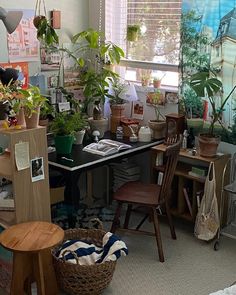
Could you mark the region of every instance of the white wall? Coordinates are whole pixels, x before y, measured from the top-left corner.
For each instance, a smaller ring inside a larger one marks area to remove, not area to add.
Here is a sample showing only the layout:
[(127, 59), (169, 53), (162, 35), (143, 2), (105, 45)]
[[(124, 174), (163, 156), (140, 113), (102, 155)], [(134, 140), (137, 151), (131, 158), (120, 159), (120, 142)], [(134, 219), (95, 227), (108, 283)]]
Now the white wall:
[[(88, 28), (89, 19), (88, 14), (89, 16), (88, 8), (89, 10), (88, 0), (45, 0), (46, 8), (48, 12), (54, 9), (61, 10), (61, 29), (57, 30), (60, 38), (60, 43), (68, 42), (73, 35), (83, 30)], [(35, 9), (36, 0), (17, 0), (19, 1), (11, 0), (1, 0), (0, 6), (6, 9), (31, 9)], [(0, 49), (0, 62), (8, 62), (7, 43), (7, 39), (6, 30), (2, 22), (0, 22), (0, 38), (1, 42)], [(35, 74), (39, 69), (39, 63), (35, 62), (30, 62), (29, 67), (30, 75)]]

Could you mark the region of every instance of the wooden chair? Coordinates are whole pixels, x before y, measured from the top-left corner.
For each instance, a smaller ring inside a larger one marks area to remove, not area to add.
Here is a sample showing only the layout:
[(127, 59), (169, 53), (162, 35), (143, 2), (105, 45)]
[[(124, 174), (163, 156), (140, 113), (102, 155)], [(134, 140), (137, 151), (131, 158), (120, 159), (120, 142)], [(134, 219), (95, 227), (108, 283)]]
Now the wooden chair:
[[(176, 143), (172, 145), (167, 147), (165, 154), (165, 164), (159, 170), (163, 172), (162, 185), (154, 184), (146, 184), (139, 182), (129, 182), (125, 184), (114, 193), (113, 199), (117, 201), (118, 205), (115, 214), (111, 230), (113, 233), (119, 228), (120, 222), (119, 218), (121, 213), (122, 205), (124, 204), (128, 204), (124, 225), (124, 229), (131, 231), (137, 231), (141, 232), (145, 234), (151, 234), (156, 236), (156, 240), (158, 249), (159, 257), (160, 262), (164, 262), (164, 256), (163, 251), (159, 224), (157, 210), (160, 206), (164, 206), (167, 215), (171, 233), (172, 238), (176, 239), (175, 231), (171, 216), (169, 205), (169, 201), (171, 185), (173, 179), (182, 140), (181, 141), (181, 137)], [(135, 229), (128, 229), (129, 221), (133, 205), (137, 205), (148, 209), (150, 213), (146, 215)], [(154, 224), (155, 234), (149, 232), (143, 231), (138, 230), (144, 222), (150, 215)]]

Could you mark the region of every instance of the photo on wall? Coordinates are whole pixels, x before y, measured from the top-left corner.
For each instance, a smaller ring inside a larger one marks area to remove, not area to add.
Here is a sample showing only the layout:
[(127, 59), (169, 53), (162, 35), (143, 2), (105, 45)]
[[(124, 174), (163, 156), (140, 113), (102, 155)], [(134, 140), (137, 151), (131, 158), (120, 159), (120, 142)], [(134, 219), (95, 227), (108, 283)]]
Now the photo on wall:
[(43, 157), (41, 157), (37, 158), (31, 159), (31, 166), (30, 164), (31, 172), (31, 176), (32, 182), (34, 182), (45, 179), (44, 170), (44, 168)]

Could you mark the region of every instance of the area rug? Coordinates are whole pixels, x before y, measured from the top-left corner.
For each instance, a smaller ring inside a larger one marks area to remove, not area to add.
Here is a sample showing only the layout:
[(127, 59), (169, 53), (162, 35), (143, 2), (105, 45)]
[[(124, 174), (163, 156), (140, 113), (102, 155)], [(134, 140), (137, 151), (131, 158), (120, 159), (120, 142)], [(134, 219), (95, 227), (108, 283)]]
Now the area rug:
[(54, 207), (52, 211), (53, 212), (52, 217), (53, 215), (52, 219), (53, 223), (57, 224), (64, 229), (67, 229), (71, 227), (80, 228), (90, 228), (91, 226), (90, 221), (94, 218), (99, 218), (102, 222), (106, 223), (112, 221), (114, 217), (114, 209), (110, 208), (108, 208), (102, 205), (96, 204), (90, 207), (83, 203), (80, 204), (80, 209), (75, 211), (72, 207), (67, 206), (63, 204), (59, 204)]

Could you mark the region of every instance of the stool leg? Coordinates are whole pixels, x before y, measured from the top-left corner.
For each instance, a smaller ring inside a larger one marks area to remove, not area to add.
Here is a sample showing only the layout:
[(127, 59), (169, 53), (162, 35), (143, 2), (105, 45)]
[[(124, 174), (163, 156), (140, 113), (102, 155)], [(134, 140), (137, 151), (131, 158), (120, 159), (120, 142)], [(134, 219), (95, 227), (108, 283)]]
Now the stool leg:
[(34, 277), (36, 281), (37, 285), (38, 294), (41, 295), (57, 295), (58, 291), (55, 273), (52, 263), (52, 259), (51, 252), (50, 250), (44, 250), (34, 255)]
[(37, 286), (37, 294), (40, 295), (44, 295), (46, 294), (45, 291), (44, 276), (44, 272), (41, 255), (40, 256), (40, 252), (33, 254), (33, 266), (34, 278), (36, 282)]
[[(32, 265), (31, 254), (22, 253), (18, 252), (14, 252), (13, 257), (13, 269), (11, 285), (11, 289), (10, 294), (13, 295), (20, 294), (24, 294), (24, 292), (26, 284), (26, 280), (31, 276), (32, 272)], [(29, 288), (27, 288), (27, 294), (29, 295)]]

